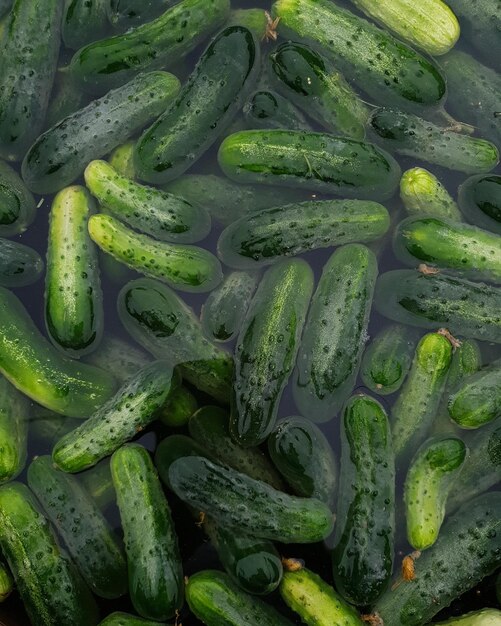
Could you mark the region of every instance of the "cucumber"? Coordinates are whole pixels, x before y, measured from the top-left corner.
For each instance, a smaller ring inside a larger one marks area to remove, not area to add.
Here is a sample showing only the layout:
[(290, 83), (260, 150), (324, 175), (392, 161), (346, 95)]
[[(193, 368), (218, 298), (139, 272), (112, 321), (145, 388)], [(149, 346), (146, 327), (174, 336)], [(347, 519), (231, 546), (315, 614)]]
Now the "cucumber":
[(8, 164), (0, 160), (0, 237), (11, 236), (24, 232), (29, 225), (33, 222), (36, 212), (36, 204), (33, 196), (15, 170), (11, 168)]
[(178, 384), (178, 378), (169, 364), (164, 361), (156, 361), (143, 368), (126, 383), (121, 386), (116, 395), (105, 403), (77, 428), (61, 438), (54, 446), (52, 456), (56, 466), (66, 472), (75, 473), (93, 466), (99, 461), (109, 455), (144, 429), (155, 417), (155, 413), (166, 401), (172, 388)]
[(56, 124), (82, 107), (86, 96), (81, 91), (76, 85), (72, 77), (67, 73), (61, 72), (57, 77), (51, 95), (45, 119), (44, 130), (49, 129)]
[(234, 271), (227, 274), (220, 285), (212, 291), (202, 307), (200, 317), (204, 333), (211, 341), (225, 342), (234, 338), (241, 326), (259, 279), (258, 273), (239, 271)]
[(134, 154), (134, 166), (140, 178), (153, 183), (165, 183), (178, 177), (196, 162), (225, 130), (245, 100), (247, 94), (254, 83), (259, 66), (259, 49), (251, 32), (244, 27), (230, 26), (221, 31), (213, 40), (203, 54), (180, 94), (170, 108), (144, 132), (136, 144)]
[(186, 435), (174, 434), (163, 439), (157, 447), (155, 453), (154, 462), (162, 482), (172, 491), (172, 487), (169, 476), (169, 470), (172, 465), (177, 459), (189, 456), (197, 457), (202, 456), (209, 457), (204, 446)]
[(272, 16), (281, 20), (278, 26), (279, 33), (287, 38), (295, 40), (300, 38), (334, 58), (336, 66), (345, 76), (349, 76), (355, 85), (367, 93), (372, 99), (385, 104), (389, 103), (402, 108), (413, 109), (438, 105), (446, 94), (446, 82), (437, 65), (388, 33), (347, 10), (338, 6), (327, 0), (279, 0), (273, 5)]
[(405, 481), (404, 496), (408, 543), (416, 550), (422, 551), (430, 547), (436, 542), (445, 516), (446, 504), (449, 493), (454, 483), (458, 482), (463, 467), (468, 454), (468, 450), (463, 441), (455, 437), (445, 436), (428, 440), (419, 448), (410, 465)]
[(95, 626), (98, 622), (98, 611), (94, 598), (65, 552), (58, 544), (51, 528), (39, 509), (34, 497), (27, 487), (20, 483), (14, 482), (0, 487), (0, 547), (13, 575), (25, 609), (32, 624), (39, 626)]
[(57, 65), (60, 43), (60, 32), (63, 4), (60, 0), (16, 0), (6, 19), (6, 24), (2, 39), (2, 53), (0, 61), (0, 157), (19, 161), (42, 129)]
[(149, 454), (143, 447), (136, 444), (128, 444), (117, 450), (111, 458), (111, 469), (124, 534), (128, 565), (130, 595), (135, 610), (144, 617), (160, 621), (174, 616), (183, 603), (184, 586), (181, 560), (176, 533), (168, 504), (152, 461)]
[(490, 609), (486, 608), (468, 613), (458, 617), (453, 617), (445, 621), (436, 623), (437, 626), (495, 626), (501, 622), (501, 611), (494, 609)]
[(114, 612), (108, 616), (99, 623), (99, 626), (155, 626), (159, 625), (157, 621), (146, 620), (142, 618), (122, 612)]
[(269, 437), (267, 443), (271, 459), (286, 481), (297, 495), (316, 498), (332, 507), (335, 494), (337, 479), (337, 466), (333, 451), (327, 439), (320, 429), (309, 420), (296, 416), (282, 419)]
[(110, 215), (104, 214), (95, 214), (89, 219), (88, 228), (91, 239), (105, 252), (128, 267), (147, 276), (156, 278), (182, 291), (195, 292), (206, 292), (211, 290), (221, 282), (223, 276), (220, 262), (212, 253), (200, 247), (157, 240), (149, 236), (135, 232)]
[(396, 188), (400, 177), (400, 167), (389, 154), (372, 144), (334, 136), (329, 134), (275, 129), (277, 130), (253, 130), (237, 132), (226, 138), (219, 147), (218, 158), (219, 164), (225, 174), (236, 182), (280, 185), (339, 195), (350, 198), (379, 200), (391, 196)]
[(198, 408), (198, 401), (188, 389), (182, 386), (178, 386), (172, 393), (168, 401), (161, 409), (158, 415), (158, 419), (166, 426), (176, 428), (186, 425), (191, 416), (195, 413)]
[(449, 6), (460, 19), (462, 36), (477, 49), (487, 60), (495, 65), (495, 59), (499, 59), (501, 55), (501, 43), (500, 39), (501, 21), (499, 0), (483, 0), (479, 1), (461, 0), (448, 0)]
[(229, 468), (216, 464), (201, 456), (187, 456), (176, 459), (170, 466), (168, 475), (171, 487), (179, 498), (201, 511), (206, 512), (217, 523), (230, 528), (234, 528), (260, 538), (274, 540), (286, 543), (313, 543), (326, 538), (333, 529), (333, 515), (325, 504), (316, 499), (291, 496), (275, 489), (266, 483), (253, 479), (246, 475)]
[(115, 380), (111, 373), (86, 364), (80, 364), (61, 354), (42, 336), (18, 298), (12, 292), (0, 287), (0, 372), (19, 390), (36, 402), (58, 413), (71, 417), (79, 417), (86, 418), (104, 402), (111, 397), (115, 389)]
[(339, 248), (325, 264), (310, 308), (298, 355), (294, 381), (293, 394), (296, 405), (302, 414), (315, 422), (324, 422), (334, 417), (354, 388), (365, 344), (374, 288), (377, 275), (377, 262), (373, 253), (363, 245), (351, 244)]
[(302, 113), (286, 98), (274, 91), (270, 90), (261, 90), (253, 93), (243, 108), (246, 122), (248, 127), (254, 129), (265, 128), (285, 128), (293, 130), (311, 130), (311, 126), (306, 120)]
[[(212, 32), (223, 24), (229, 13), (229, 0), (184, 0), (169, 8), (156, 19), (133, 28), (124, 34), (103, 39), (92, 43), (77, 51), (70, 62), (69, 71), (82, 88), (92, 93), (99, 92), (122, 85), (141, 72), (172, 67)], [(165, 110), (165, 106), (159, 110)]]
[(0, 604), (4, 602), (10, 595), (14, 589), (14, 582), (11, 574), (6, 564), (0, 561)]
[(486, 140), (459, 133), (453, 129), (438, 126), (433, 123), (413, 114), (392, 109), (381, 109), (373, 111), (369, 123), (371, 131), (375, 133), (378, 142), (391, 152), (417, 158), (452, 170), (456, 170), (470, 174), (488, 172), (499, 163), (499, 151), (494, 144)]
[(77, 49), (92, 41), (95, 41), (105, 37), (109, 29), (107, 5), (110, 0), (68, 0), (64, 12), (62, 24), (62, 38), (66, 48)]
[(378, 203), (366, 200), (314, 200), (261, 210), (243, 217), (232, 223), (222, 232), (218, 241), (218, 254), (224, 264), (240, 269), (250, 269), (270, 264), (283, 257), (292, 256), (311, 250), (358, 242), (368, 242), (381, 238), (387, 231), (390, 225), (390, 217), (385, 207)]
[(127, 31), (131, 28), (135, 27), (156, 18), (174, 3), (173, 0), (109, 0), (107, 3), (108, 19), (114, 28), (119, 31)]
[(251, 8), (249, 9), (232, 9), (228, 18), (227, 25), (236, 25), (244, 27), (250, 30), (259, 42), (267, 37), (268, 25), (268, 21), (266, 13), (263, 9), (257, 8)]
[(117, 171), (122, 176), (130, 180), (135, 180), (135, 172), (133, 164), (134, 141), (129, 141), (114, 149), (108, 157), (108, 161), (113, 169)]
[(27, 454), (27, 444), (29, 409), (29, 404), (26, 398), (13, 387), (4, 377), (0, 375), (0, 484), (10, 481), (22, 471), (25, 465)]
[(178, 92), (180, 85), (178, 79), (171, 74), (164, 72), (152, 72), (137, 77), (120, 87), (71, 114), (43, 133), (34, 143), (25, 156), (22, 165), (22, 173), (25, 183), (32, 191), (42, 194), (53, 193), (70, 184), (83, 173), (84, 169), (91, 160), (100, 158), (122, 143), (152, 119), (159, 115)]
[(114, 504), (116, 500), (116, 496), (111, 475), (110, 464), (108, 460), (105, 460), (87, 471), (80, 473), (78, 477), (80, 484), (99, 508), (100, 510), (105, 511), (109, 505)]
[(79, 483), (77, 478), (54, 469), (50, 456), (39, 456), (31, 463), (28, 470), (28, 485), (41, 504), (47, 517), (57, 530), (64, 541), (72, 558), (80, 573), (90, 588), (96, 595), (106, 598), (117, 598), (127, 593), (126, 568), (125, 554), (121, 543), (91, 497)]
[(69, 356), (79, 357), (95, 350), (102, 337), (104, 317), (97, 250), (89, 236), (87, 228), (89, 217), (95, 210), (94, 201), (86, 189), (80, 186), (72, 186), (64, 189), (55, 196), (50, 210), (47, 256), (47, 268), (45, 280), (45, 322), (49, 337), (54, 345)]
[(410, 215), (432, 215), (441, 218), (445, 218), (457, 221), (462, 221), (462, 217), (457, 204), (439, 180), (430, 172), (424, 168), (416, 167), (408, 170), (403, 173), (400, 183), (400, 196), (405, 208)]
[(123, 325), (129, 334), (142, 346), (156, 357), (162, 356), (170, 358), (175, 365), (179, 365), (183, 377), (194, 386), (215, 398), (222, 403), (228, 403), (231, 391), (232, 373), (233, 365), (231, 355), (210, 343), (204, 336), (199, 322), (193, 311), (172, 291), (163, 284), (147, 279), (139, 279), (130, 282), (122, 289), (118, 297), (118, 313)]
[(16, 241), (0, 238), (0, 285), (15, 288), (30, 285), (39, 280), (44, 269), (44, 263), (38, 252), (34, 249)]
[(50, 450), (58, 439), (78, 426), (80, 422), (78, 419), (70, 418), (64, 416), (53, 412), (39, 405), (35, 405), (29, 415), (29, 423), (28, 427), (29, 437), (32, 438), (34, 444), (40, 447), (46, 448)]
[(86, 357), (86, 361), (91, 364), (104, 370), (113, 371), (115, 376), (121, 384), (136, 374), (138, 370), (147, 365), (152, 360), (149, 356), (139, 348), (114, 335), (107, 333), (96, 351)]
[(492, 573), (499, 567), (501, 559), (501, 492), (491, 492), (480, 496), (463, 507), (448, 519), (444, 525), (434, 546), (423, 553), (415, 563), (415, 580), (408, 583), (404, 582), (393, 589), (386, 592), (374, 607), (375, 611), (384, 622), (384, 626), (418, 626), (429, 623), (435, 615), (466, 591), (474, 587), (486, 576)]
[(230, 420), (230, 431), (233, 438), (244, 447), (254, 446), (262, 443), (274, 428), (281, 397), (295, 363), (301, 335), (313, 288), (314, 277), (310, 267), (304, 260), (287, 260), (276, 265), (267, 271), (260, 282), (243, 322), (235, 349), (235, 371)]
[(480, 227), (493, 232), (497, 234), (501, 234), (501, 175), (478, 175), (469, 178), (459, 187), (458, 196), (458, 202), (461, 210), (468, 221), (472, 222)]
[(192, 243), (202, 239), (210, 232), (210, 216), (201, 206), (192, 204), (183, 198), (152, 187), (143, 186), (121, 175), (108, 162), (95, 160), (88, 165), (84, 173), (86, 185), (105, 210), (128, 225), (159, 240), (187, 243)]
[(365, 136), (365, 126), (369, 116), (368, 107), (361, 101), (340, 72), (334, 69), (327, 59), (308, 46), (295, 42), (287, 42), (280, 45), (269, 57), (269, 72), (276, 89), (330, 132), (362, 141)]

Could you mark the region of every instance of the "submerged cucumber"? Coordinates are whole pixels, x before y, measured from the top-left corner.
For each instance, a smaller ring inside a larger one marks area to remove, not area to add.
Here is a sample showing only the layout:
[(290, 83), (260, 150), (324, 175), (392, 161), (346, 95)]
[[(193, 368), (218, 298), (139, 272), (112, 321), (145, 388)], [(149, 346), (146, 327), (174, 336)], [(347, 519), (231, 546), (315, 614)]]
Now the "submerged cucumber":
[(481, 175), (470, 177), (459, 187), (458, 200), (460, 208), (467, 220), (481, 227), (501, 235), (501, 175), (492, 175)]
[(462, 217), (457, 205), (446, 189), (432, 173), (425, 169), (419, 167), (415, 167), (404, 172), (400, 182), (400, 196), (409, 215), (432, 215), (457, 221), (461, 221)]
[(69, 74), (61, 72), (58, 76), (53, 89), (50, 100), (45, 119), (44, 130), (49, 129), (65, 118), (81, 108), (85, 100), (85, 96), (77, 86), (72, 78)]
[(105, 370), (112, 371), (117, 379), (121, 384), (136, 374), (139, 370), (150, 362), (151, 358), (139, 348), (108, 332), (100, 344), (97, 350), (87, 357), (85, 361)]
[(108, 19), (114, 28), (119, 31), (127, 31), (132, 28), (156, 18), (160, 14), (176, 2), (174, 0), (107, 0)]
[(447, 0), (450, 7), (460, 19), (462, 35), (487, 59), (494, 64), (501, 56), (501, 43), (500, 39), (501, 23), (499, 0)]
[(109, 27), (108, 23), (107, 6), (110, 0), (68, 0), (66, 6), (63, 17), (62, 26), (62, 38), (66, 47), (76, 49), (92, 41), (98, 40), (106, 36)]
[(257, 8), (252, 8), (248, 9), (232, 9), (227, 24), (230, 25), (235, 25), (242, 26), (250, 30), (259, 42), (266, 37), (266, 34), (268, 25), (268, 21), (266, 13), (263, 9)]
[(287, 99), (274, 91), (268, 90), (261, 90), (253, 93), (243, 108), (245, 117), (248, 127), (256, 129), (261, 128), (285, 128), (293, 130), (310, 130), (311, 126), (306, 120), (301, 112)]
[(38, 252), (32, 248), (20, 243), (6, 239), (0, 238), (0, 286), (15, 288), (29, 285), (37, 281), (40, 277), (44, 268), (44, 263)]
[(16, 390), (4, 377), (0, 375), (0, 484), (10, 481), (18, 475), (23, 469), (26, 461), (27, 453), (29, 406), (27, 398)]
[(87, 471), (83, 472), (78, 476), (79, 482), (92, 499), (97, 505), (101, 511), (105, 511), (109, 505), (114, 504), (116, 500), (116, 494), (113, 486), (109, 461), (106, 459)]
[(12, 236), (24, 232), (34, 219), (36, 211), (36, 204), (33, 196), (15, 170), (11, 168), (8, 164), (0, 160), (0, 236)]

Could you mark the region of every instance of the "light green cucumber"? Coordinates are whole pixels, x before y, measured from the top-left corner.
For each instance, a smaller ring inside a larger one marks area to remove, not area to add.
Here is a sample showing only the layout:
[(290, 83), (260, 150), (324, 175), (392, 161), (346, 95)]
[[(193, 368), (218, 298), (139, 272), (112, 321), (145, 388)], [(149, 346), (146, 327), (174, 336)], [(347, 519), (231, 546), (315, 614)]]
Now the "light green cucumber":
[(62, 38), (64, 43), (67, 48), (76, 49), (92, 41), (99, 40), (106, 36), (109, 28), (107, 10), (107, 5), (110, 0), (67, 0), (62, 23)]
[(151, 359), (146, 353), (136, 346), (108, 332), (104, 337), (97, 350), (87, 357), (85, 360), (95, 366), (108, 371), (112, 371), (118, 381), (122, 383), (132, 377), (143, 367), (149, 363)]
[(448, 620), (439, 622), (435, 622), (436, 626), (498, 626), (501, 622), (501, 611), (494, 609), (490, 609), (486, 608), (468, 613), (458, 617), (453, 617)]
[(0, 160), (0, 237), (11, 236), (24, 232), (34, 219), (36, 212), (36, 204), (33, 196), (15, 170), (11, 168), (8, 164)]
[(82, 486), (92, 499), (102, 511), (106, 511), (109, 505), (116, 503), (116, 496), (112, 480), (109, 460), (107, 458), (90, 469), (81, 473), (77, 477), (81, 486)]
[(73, 78), (66, 72), (60, 72), (57, 77), (51, 95), (45, 119), (44, 130), (49, 129), (56, 124), (82, 107), (86, 98), (79, 88), (75, 84)]
[(250, 30), (254, 35), (258, 41), (265, 39), (267, 35), (268, 21), (266, 13), (262, 8), (251, 8), (249, 9), (232, 9), (228, 18), (227, 25), (235, 25), (242, 26)]
[(6, 239), (0, 237), (0, 286), (15, 288), (30, 285), (35, 282), (40, 278), (44, 268), (44, 263), (38, 252), (34, 249), (18, 242)]
[(311, 130), (311, 126), (306, 120), (302, 113), (286, 98), (274, 91), (270, 90), (261, 90), (253, 93), (245, 105), (243, 109), (247, 126), (254, 129), (263, 128), (285, 128), (293, 130)]
[(156, 621), (146, 620), (137, 616), (122, 612), (114, 612), (106, 617), (100, 622), (98, 626), (158, 626), (159, 623)]
[(434, 174), (423, 168), (417, 167), (404, 171), (400, 183), (400, 196), (407, 212), (411, 215), (432, 215), (458, 221), (462, 221), (462, 216), (457, 204), (446, 189)]
[(499, 0), (483, 0), (479, 1), (461, 0), (447, 0), (448, 5), (460, 19), (461, 29), (463, 37), (470, 43), (487, 59), (494, 64), (501, 56), (501, 43), (500, 38), (501, 20)]
[(493, 174), (491, 175), (479, 175), (471, 177), (461, 184), (458, 193), (458, 201), (460, 208), (467, 220), (485, 229), (501, 235), (501, 176)]
[(0, 561), (0, 604), (4, 602), (10, 595), (14, 590), (14, 582), (11, 574), (9, 570), (7, 565), (2, 561)]
[(198, 402), (194, 395), (184, 386), (179, 386), (173, 391), (165, 405), (161, 409), (157, 417), (164, 425), (175, 428), (179, 428), (187, 424), (191, 416), (195, 413), (198, 408)]
[(29, 410), (29, 404), (27, 398), (16, 390), (4, 377), (0, 375), (0, 484), (10, 481), (18, 475), (24, 468), (27, 456), (27, 445)]
[(129, 141), (115, 148), (108, 157), (108, 161), (113, 169), (117, 171), (122, 176), (133, 181), (136, 177), (133, 161), (134, 141)]

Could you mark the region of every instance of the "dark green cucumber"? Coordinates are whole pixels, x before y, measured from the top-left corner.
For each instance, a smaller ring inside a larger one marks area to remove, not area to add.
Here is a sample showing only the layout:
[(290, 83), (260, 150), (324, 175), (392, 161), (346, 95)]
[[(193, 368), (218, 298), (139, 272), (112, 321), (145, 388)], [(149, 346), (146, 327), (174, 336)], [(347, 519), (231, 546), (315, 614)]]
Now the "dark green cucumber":
[(0, 488), (0, 547), (13, 575), (25, 609), (32, 623), (37, 626), (95, 626), (98, 622), (98, 609), (92, 595), (64, 550), (58, 545), (53, 531), (39, 509), (34, 497), (27, 487), (20, 483), (14, 482)]
[(298, 355), (293, 391), (296, 404), (303, 415), (316, 422), (326, 421), (334, 417), (354, 388), (367, 336), (367, 330), (377, 272), (377, 261), (373, 253), (363, 245), (351, 244), (338, 249), (330, 258), (325, 265), (311, 304)]
[(114, 612), (106, 617), (100, 622), (98, 626), (158, 626), (158, 622), (144, 619), (133, 615), (122, 612)]
[(186, 171), (210, 147), (229, 125), (236, 112), (240, 109), (255, 79), (259, 64), (259, 49), (251, 32), (244, 27), (230, 26), (219, 33), (209, 45), (176, 100), (168, 110), (144, 132), (135, 147), (134, 166), (139, 178), (154, 183), (164, 183), (174, 179)]
[(14, 582), (11, 574), (6, 564), (2, 561), (0, 561), (0, 604), (4, 602), (10, 595), (14, 590)]
[(23, 232), (31, 224), (35, 217), (36, 209), (35, 199), (15, 170), (11, 168), (8, 164), (0, 160), (0, 236), (12, 236)]
[(289, 495), (275, 489), (266, 483), (253, 479), (246, 475), (229, 468), (216, 464), (203, 457), (197, 456), (187, 456), (176, 459), (170, 466), (168, 475), (171, 487), (179, 498), (201, 511), (205, 512), (219, 524), (242, 531), (257, 537), (288, 543), (313, 543), (326, 538), (333, 529), (333, 517), (328, 507), (320, 501), (312, 498), (301, 498)]
[(119, 31), (128, 31), (129, 29), (150, 21), (156, 18), (174, 3), (174, 0), (111, 0), (107, 1), (108, 18), (114, 28)]
[(403, 173), (400, 183), (400, 196), (407, 212), (411, 215), (432, 215), (458, 221), (462, 220), (461, 212), (459, 211), (458, 206), (447, 190), (437, 178), (434, 174), (423, 168), (417, 167), (408, 170)]
[(357, 242), (368, 242), (382, 237), (387, 231), (390, 225), (390, 217), (385, 207), (378, 203), (366, 200), (313, 200), (258, 211), (235, 221), (222, 232), (218, 241), (218, 253), (224, 264), (240, 269), (251, 269), (272, 263), (281, 257), (292, 256), (311, 250)]
[(107, 6), (110, 0), (68, 0), (66, 6), (63, 17), (62, 26), (62, 38), (66, 48), (77, 49), (92, 41), (98, 40), (106, 36), (109, 28)]
[(31, 147), (25, 156), (22, 166), (23, 179), (31, 190), (37, 193), (53, 193), (68, 185), (81, 175), (87, 165), (91, 160), (100, 158), (122, 143), (152, 119), (159, 115), (178, 92), (180, 84), (177, 78), (167, 72), (153, 72), (141, 75), (66, 117), (41, 135)]
[(42, 335), (19, 300), (12, 292), (0, 287), (0, 372), (16, 387), (34, 401), (58, 413), (72, 417), (86, 418), (104, 402), (111, 397), (115, 389), (115, 380), (111, 373), (86, 364), (80, 364), (60, 354)]
[(263, 442), (274, 428), (281, 396), (295, 363), (301, 335), (313, 288), (313, 272), (305, 260), (286, 260), (270, 268), (261, 280), (244, 319), (235, 348), (235, 371), (230, 422), (231, 436), (244, 447), (257, 445)]
[(40, 278), (44, 268), (44, 263), (38, 252), (34, 249), (16, 241), (0, 238), (0, 284), (4, 287), (11, 287), (15, 288), (29, 285), (35, 282)]
[(17, 391), (4, 377), (0, 375), (0, 484), (10, 481), (18, 475), (23, 469), (26, 461), (27, 453), (28, 421), (29, 415), (29, 404), (26, 397)]
[(182, 567), (177, 538), (168, 503), (163, 492), (157, 473), (149, 454), (143, 447), (136, 444), (128, 444), (117, 450), (113, 455), (111, 461), (111, 468), (124, 535), (128, 564), (130, 593), (133, 606), (140, 615), (149, 619), (162, 620), (173, 617), (182, 604), (184, 589)]
[(448, 5), (460, 19), (461, 29), (461, 35), (465, 38), (490, 62), (495, 65), (501, 56), (501, 43), (500, 39), (501, 25), (501, 17), (499, 0), (449, 0)]
[(118, 311), (121, 320), (126, 329), (137, 342), (158, 358), (167, 358), (180, 367), (183, 377), (193, 385), (224, 403), (228, 403), (230, 398), (233, 365), (231, 355), (210, 343), (204, 336), (198, 319), (193, 312), (174, 292), (164, 285), (149, 279), (139, 279), (130, 282), (123, 288), (118, 297)]
[(0, 60), (0, 157), (19, 161), (42, 129), (57, 65), (60, 43), (60, 29), (63, 5), (62, 0), (16, 0), (6, 19), (7, 23), (2, 38), (2, 54)]
[(287, 42), (280, 45), (270, 56), (270, 72), (275, 88), (329, 131), (339, 135), (361, 140), (365, 137), (365, 126), (369, 116), (369, 109), (359, 98), (346, 81), (341, 73), (334, 69), (327, 59), (308, 46), (295, 42)]
[(311, 130), (311, 126), (306, 120), (301, 112), (287, 99), (274, 91), (268, 90), (255, 91), (244, 106), (244, 114), (248, 127), (256, 129), (261, 128), (285, 128), (293, 130)]
[(456, 170), (470, 174), (488, 172), (499, 163), (499, 151), (495, 145), (489, 141), (460, 133), (453, 129), (438, 126), (413, 114), (391, 109), (380, 108), (373, 111), (369, 123), (371, 129), (375, 134), (379, 143), (392, 152), (417, 158), (452, 170)]
[(164, 425), (171, 427), (178, 428), (187, 424), (191, 416), (195, 413), (198, 408), (198, 402), (194, 395), (185, 387), (179, 385), (172, 393), (166, 404), (162, 407), (157, 417)]
[(166, 401), (170, 392), (178, 383), (178, 378), (169, 364), (164, 361), (156, 361), (143, 368), (117, 391), (115, 396), (102, 405), (97, 411), (77, 428), (61, 438), (56, 444), (52, 454), (55, 464), (65, 472), (76, 473), (93, 466), (99, 461), (109, 455), (140, 432), (155, 418), (155, 414)]
[(58, 76), (53, 88), (45, 119), (44, 130), (49, 129), (65, 118), (81, 108), (85, 100), (85, 95), (76, 85), (72, 77), (67, 72), (61, 72)]
[(133, 161), (134, 141), (129, 141), (114, 149), (109, 156), (108, 159), (109, 164), (122, 176), (130, 180), (134, 180), (136, 177)]
[(200, 444), (190, 437), (183, 435), (176, 434), (165, 437), (156, 448), (154, 461), (160, 477), (163, 483), (171, 490), (173, 490), (169, 477), (169, 471), (171, 466), (177, 459), (189, 456), (199, 457), (204, 456), (209, 457), (204, 446)]
[(219, 148), (218, 159), (223, 172), (230, 178), (238, 182), (282, 185), (349, 197), (379, 199), (390, 197), (398, 185), (401, 170), (395, 160), (386, 152), (372, 144), (321, 133), (281, 130), (254, 130), (237, 132), (226, 138)]
[(112, 480), (109, 459), (105, 459), (97, 465), (90, 469), (77, 475), (79, 482), (99, 508), (100, 510), (105, 511), (109, 505), (116, 503), (116, 496)]
[(137, 373), (140, 369), (148, 364), (152, 360), (149, 356), (139, 348), (118, 337), (108, 332), (100, 344), (97, 350), (87, 357), (86, 361), (104, 370), (112, 371), (119, 382), (123, 383)]
[(417, 52), (386, 31), (328, 0), (278, 0), (272, 7), (273, 18), (280, 18), (278, 31), (287, 38), (304, 40), (333, 57), (337, 68), (372, 98), (381, 103), (391, 103), (399, 107), (410, 109), (438, 105), (446, 94), (446, 82), (435, 63)]
[(467, 220), (481, 227), (501, 235), (501, 176), (493, 174), (491, 175), (481, 175), (470, 177), (459, 187), (458, 198), (458, 202), (461, 210)]
[(79, 483), (77, 478), (55, 469), (50, 456), (39, 456), (31, 463), (28, 470), (28, 485), (41, 504), (47, 517), (58, 531), (79, 571), (91, 590), (98, 596), (106, 598), (116, 598), (125, 594), (127, 590), (125, 554), (120, 540), (104, 517), (91, 497)]

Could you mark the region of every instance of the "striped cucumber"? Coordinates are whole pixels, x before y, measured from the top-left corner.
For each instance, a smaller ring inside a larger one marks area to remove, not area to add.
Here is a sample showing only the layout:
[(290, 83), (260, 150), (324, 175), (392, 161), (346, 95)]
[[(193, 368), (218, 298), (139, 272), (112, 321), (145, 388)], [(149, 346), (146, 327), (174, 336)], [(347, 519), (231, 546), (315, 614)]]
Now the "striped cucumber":
[(445, 218), (457, 221), (461, 221), (462, 217), (457, 204), (443, 185), (433, 174), (424, 168), (416, 167), (408, 170), (403, 173), (400, 183), (400, 197), (409, 215), (432, 215), (441, 218)]
[(501, 235), (501, 175), (492, 175), (479, 175), (468, 178), (459, 188), (458, 197), (458, 202), (461, 210), (467, 220), (472, 222), (480, 227)]
[(29, 415), (29, 404), (26, 397), (17, 391), (4, 377), (0, 375), (0, 484), (10, 481), (22, 471), (25, 465), (27, 454), (28, 423)]
[(165, 426), (176, 428), (182, 427), (187, 424), (191, 416), (195, 413), (198, 408), (198, 402), (194, 395), (185, 387), (179, 385), (172, 393), (166, 404), (162, 407), (157, 417)]
[(38, 252), (34, 249), (16, 241), (0, 238), (0, 284), (4, 287), (11, 287), (15, 288), (30, 285), (39, 279), (44, 269), (44, 263)]
[(67, 0), (62, 23), (62, 38), (66, 48), (77, 49), (92, 41), (99, 40), (106, 36), (109, 27), (107, 11), (108, 0)]
[(501, 611), (494, 609), (486, 609), (488, 608), (468, 613), (458, 617), (453, 617), (445, 621), (436, 623), (436, 626), (497, 626), (497, 624), (501, 623)]
[(134, 180), (136, 177), (133, 161), (134, 141), (127, 141), (127, 142), (119, 146), (112, 151), (108, 158), (108, 161), (112, 168), (122, 176), (130, 180)]
[(114, 612), (106, 617), (100, 622), (98, 626), (159, 626), (157, 621), (146, 620), (137, 616), (122, 612)]
[(147, 354), (139, 348), (108, 332), (100, 344), (97, 350), (87, 357), (86, 361), (104, 370), (113, 371), (115, 376), (119, 382), (123, 383), (136, 374), (138, 370), (147, 365), (151, 360)]
[(285, 128), (293, 130), (311, 130), (311, 126), (306, 120), (302, 113), (286, 98), (274, 91), (270, 90), (261, 90), (253, 93), (243, 108), (246, 122), (248, 127), (254, 129), (265, 128)]
[(15, 170), (11, 168), (8, 164), (0, 160), (0, 237), (11, 236), (24, 232), (34, 219), (36, 211), (36, 204), (33, 196)]
[(0, 561), (0, 604), (4, 602), (10, 595), (14, 590), (14, 582), (11, 574), (9, 570), (7, 565), (2, 561)]

